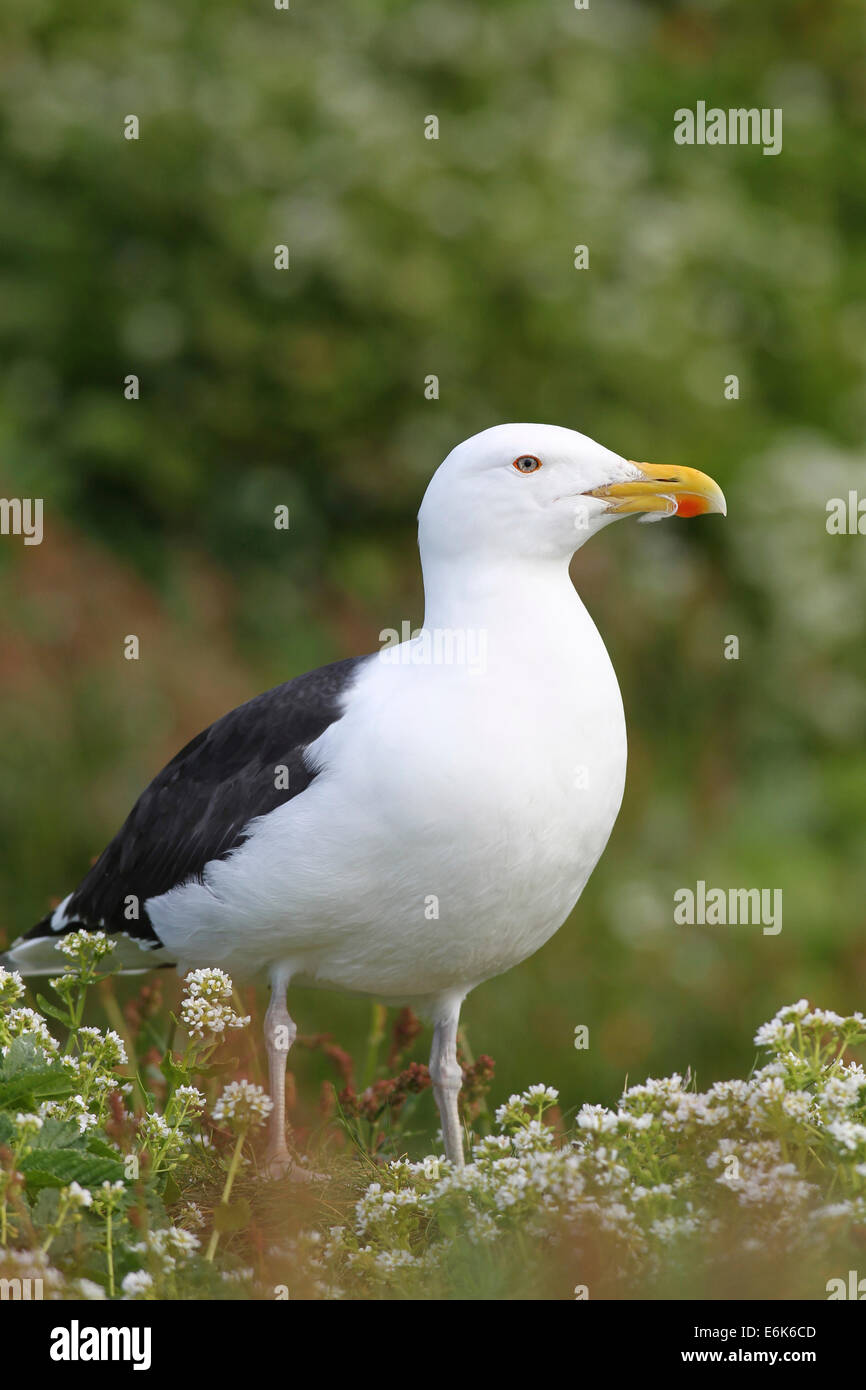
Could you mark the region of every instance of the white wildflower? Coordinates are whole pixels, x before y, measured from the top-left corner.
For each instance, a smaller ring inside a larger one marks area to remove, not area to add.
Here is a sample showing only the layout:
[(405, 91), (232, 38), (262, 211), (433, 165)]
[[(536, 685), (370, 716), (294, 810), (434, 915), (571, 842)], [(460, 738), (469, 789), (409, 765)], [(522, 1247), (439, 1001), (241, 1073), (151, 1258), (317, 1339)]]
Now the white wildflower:
[(153, 1295), (154, 1282), (153, 1276), (145, 1271), (140, 1270), (128, 1273), (124, 1278), (121, 1285), (121, 1289), (125, 1298), (130, 1299), (147, 1298)]
[(847, 1120), (836, 1120), (827, 1125), (826, 1132), (843, 1148), (849, 1151), (855, 1151), (866, 1146), (866, 1125)]
[(77, 1294), (80, 1299), (88, 1301), (97, 1301), (104, 1300), (108, 1297), (103, 1287), (91, 1280), (82, 1277), (74, 1281), (72, 1288)]
[(78, 930), (65, 934), (56, 944), (57, 950), (82, 965), (90, 965), (98, 963), (114, 950), (116, 942), (103, 931)]
[(576, 1123), (580, 1129), (600, 1133), (608, 1133), (617, 1129), (619, 1122), (617, 1114), (600, 1105), (584, 1104), (578, 1113)]
[(21, 975), (17, 970), (9, 971), (4, 967), (0, 966), (0, 1009), (4, 1009), (21, 997), (24, 992), (24, 985)]
[(50, 1032), (44, 1018), (36, 1011), (27, 1007), (20, 1007), (9, 1012), (3, 1020), (3, 1028), (10, 1038), (31, 1037), (43, 1050), (53, 1054), (57, 1052), (59, 1044)]
[(15, 1119), (16, 1127), (27, 1135), (31, 1136), (36, 1134), (43, 1127), (43, 1120), (40, 1115), (31, 1113), (17, 1113)]
[(181, 1007), (181, 1017), (184, 1025), (191, 1036), (202, 1039), (208, 1036), (219, 1036), (228, 1029), (239, 1029), (249, 1025), (250, 1016), (238, 1016), (230, 1005), (217, 1001), (212, 1001), (204, 997), (191, 997), (183, 1000)]
[(213, 1109), (213, 1119), (229, 1123), (232, 1127), (243, 1128), (260, 1125), (264, 1123), (273, 1107), (273, 1103), (263, 1088), (245, 1080), (230, 1082), (225, 1086)]

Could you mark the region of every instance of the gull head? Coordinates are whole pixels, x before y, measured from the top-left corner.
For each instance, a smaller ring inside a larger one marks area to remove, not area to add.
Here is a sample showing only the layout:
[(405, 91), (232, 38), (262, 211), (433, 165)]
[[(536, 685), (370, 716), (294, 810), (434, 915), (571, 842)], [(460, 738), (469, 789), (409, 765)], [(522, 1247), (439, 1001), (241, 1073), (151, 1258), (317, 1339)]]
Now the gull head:
[(440, 465), (427, 488), (419, 514), (419, 538), (423, 549), (445, 557), (468, 553), (506, 557), (569, 558), (591, 535), (620, 517), (636, 513), (646, 521), (672, 516), (691, 517), (710, 512), (726, 513), (724, 493), (711, 478), (695, 469), (629, 461), (570, 428), (540, 424), (503, 424), (487, 429), (458, 445)]

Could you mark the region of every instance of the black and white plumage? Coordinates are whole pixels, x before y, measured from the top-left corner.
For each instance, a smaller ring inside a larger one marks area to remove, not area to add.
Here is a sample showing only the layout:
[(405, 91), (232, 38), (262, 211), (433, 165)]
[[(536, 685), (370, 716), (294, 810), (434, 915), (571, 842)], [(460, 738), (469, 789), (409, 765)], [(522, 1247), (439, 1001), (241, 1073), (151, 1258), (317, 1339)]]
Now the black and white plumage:
[(545, 942), (569, 915), (605, 845), (621, 803), (626, 761), (625, 725), (618, 686), (605, 646), (569, 580), (568, 560), (584, 541), (621, 515), (639, 511), (644, 519), (725, 509), (717, 484), (697, 471), (631, 463), (574, 431), (543, 425), (500, 425), (454, 449), (430, 482), (418, 518), (426, 604), (424, 629), (399, 647), (327, 666), (254, 698), (200, 734), (155, 778), (101, 858), (65, 902), (10, 950), (11, 963), (26, 973), (57, 969), (56, 935), (79, 925), (117, 933), (128, 965), (222, 966), (236, 978), (267, 978), (272, 991), (266, 1026), (272, 1094), (271, 1170), (278, 1175), (292, 1167), (285, 1140), (284, 1086), (286, 1055), (296, 1030), (284, 1002), (289, 982), (361, 993), (414, 1006), (434, 1019), (431, 1072), (448, 1158), (462, 1164), (456, 1036), (460, 1005), (473, 986), (520, 962)]
[[(114, 837), (74, 892), (16, 943), (15, 960), (30, 973), (56, 973), (59, 961), (53, 947), (59, 934), (79, 929), (102, 930), (134, 941), (139, 947), (159, 950), (165, 964), (165, 949), (151, 922), (147, 903), (192, 880), (201, 881), (208, 864), (226, 857), (244, 841), (255, 821), (306, 790), (317, 771), (305, 756), (306, 750), (340, 714), (341, 701), (364, 657), (344, 659), (295, 678), (257, 696), (220, 718), (186, 745), (149, 784)], [(134, 967), (142, 962), (127, 948), (124, 956)]]

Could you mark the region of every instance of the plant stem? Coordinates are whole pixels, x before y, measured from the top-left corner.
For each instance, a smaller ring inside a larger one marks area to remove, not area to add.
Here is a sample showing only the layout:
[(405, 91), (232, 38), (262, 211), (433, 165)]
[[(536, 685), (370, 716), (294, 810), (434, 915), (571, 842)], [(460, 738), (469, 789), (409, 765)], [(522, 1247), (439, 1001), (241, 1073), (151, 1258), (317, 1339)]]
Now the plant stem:
[[(247, 1132), (246, 1126), (239, 1133), (233, 1153), (219, 1207), (227, 1207), (232, 1187), (239, 1165), (241, 1153)], [(212, 1262), (218, 1245), (220, 1233), (215, 1226), (211, 1236), (205, 1258), (208, 1262)]]
[(367, 1048), (362, 1079), (362, 1090), (372, 1083), (375, 1076), (379, 1047), (385, 1036), (385, 1032), (387, 1013), (385, 1006), (375, 1002), (371, 1005), (371, 1024), (367, 1042)]
[(41, 1251), (46, 1254), (54, 1240), (58, 1234), (65, 1220), (67, 1214), (69, 1203), (61, 1200), (58, 1207), (58, 1212), (56, 1220), (49, 1228), (46, 1238), (41, 1246)]
[(113, 1243), (112, 1220), (113, 1213), (111, 1205), (109, 1204), (106, 1215), (106, 1247), (109, 1283), (109, 1296), (114, 1298), (115, 1292), (114, 1262), (113, 1259)]

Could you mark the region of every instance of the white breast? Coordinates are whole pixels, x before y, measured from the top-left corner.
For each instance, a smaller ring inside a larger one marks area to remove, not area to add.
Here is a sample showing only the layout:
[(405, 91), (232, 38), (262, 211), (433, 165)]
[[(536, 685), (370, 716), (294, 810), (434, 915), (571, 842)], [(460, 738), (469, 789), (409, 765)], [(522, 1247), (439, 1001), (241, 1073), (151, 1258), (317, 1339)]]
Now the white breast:
[(321, 770), (307, 791), (257, 822), (252, 837), (226, 860), (209, 865), (204, 884), (189, 885), (147, 905), (160, 935), (170, 947), (174, 936), (189, 963), (221, 964), (243, 977), (282, 959), (301, 981), (404, 1000), (470, 986), (517, 963), (543, 944), (570, 913), (610, 834), (621, 800), (627, 756), (619, 688), (601, 639), (570, 585), (547, 599), (528, 624), (518, 621), (488, 630), (484, 665), (413, 664), (408, 649), (397, 662), (372, 661), (351, 693), (344, 714), (309, 751)]

